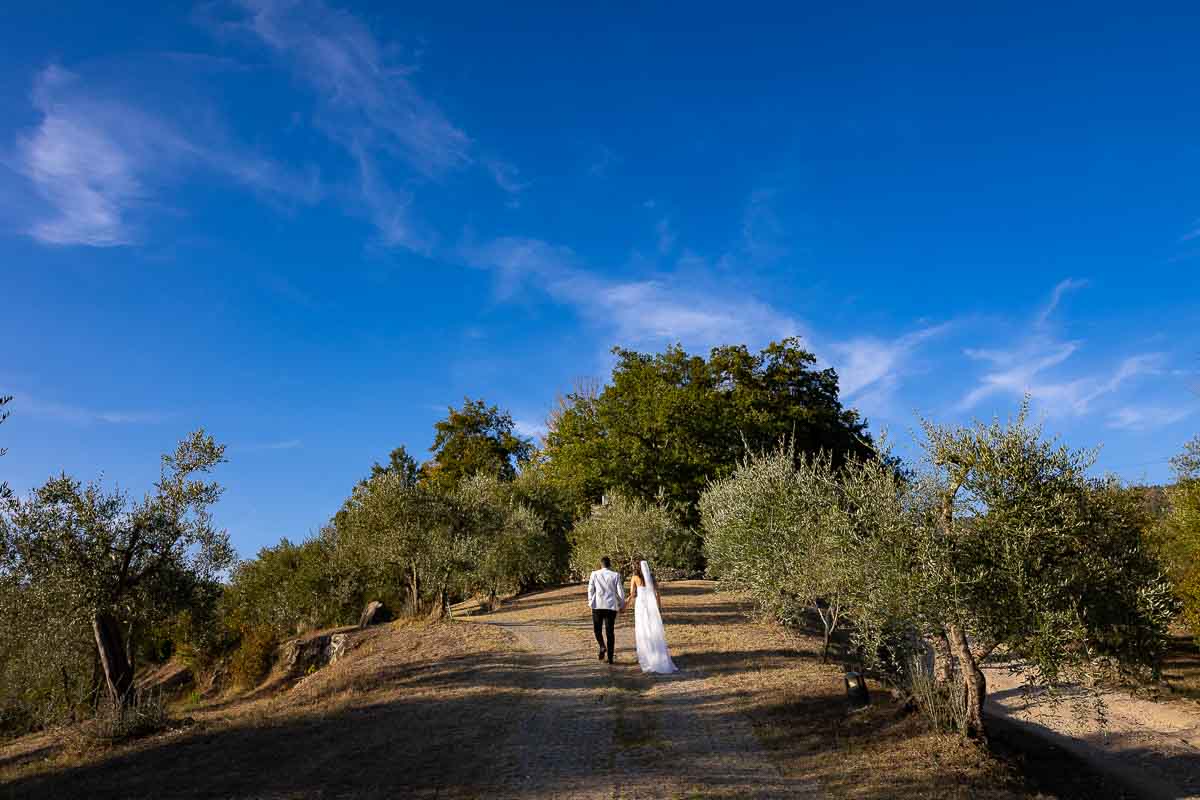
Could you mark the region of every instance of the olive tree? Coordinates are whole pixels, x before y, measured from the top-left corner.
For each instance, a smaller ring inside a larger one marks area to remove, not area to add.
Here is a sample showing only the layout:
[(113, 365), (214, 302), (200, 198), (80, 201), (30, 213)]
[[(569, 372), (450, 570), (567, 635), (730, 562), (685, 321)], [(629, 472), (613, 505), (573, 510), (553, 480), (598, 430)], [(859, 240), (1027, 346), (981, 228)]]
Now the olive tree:
[(484, 593), (490, 606), (494, 607), (500, 595), (525, 589), (535, 581), (548, 579), (554, 562), (554, 553), (542, 519), (536, 512), (520, 502), (510, 483), (503, 482), (492, 476), (477, 475), (464, 481), (456, 492), (470, 540), (471, 568), (465, 576), (464, 589)]
[(919, 498), (925, 500), (913, 518), (914, 545), (909, 551), (925, 561), (926, 580), (908, 586), (921, 592), (914, 606), (927, 635), (946, 640), (966, 693), (968, 732), (984, 737), (982, 711), (987, 689), (981, 661), (998, 648), (1026, 664), (1030, 681), (1052, 685), (1079, 676), (1103, 656), (1131, 669), (1155, 668), (1174, 607), (1169, 586), (1151, 552), (1141, 543), (1145, 519), (1138, 502), (1111, 480), (1091, 480), (1085, 474), (1095, 458), (1091, 452), (1070, 450), (1028, 424), (1026, 404), (1014, 420), (959, 428), (925, 424), (928, 469)]
[(576, 523), (569, 535), (571, 546), (571, 568), (576, 574), (583, 575), (596, 568), (602, 557), (607, 556), (620, 567), (624, 567), (636, 559), (642, 558), (666, 566), (686, 566), (686, 556), (678, 556), (680, 543), (692, 538), (690, 532), (678, 523), (675, 516), (661, 503), (654, 504), (616, 492), (605, 495), (604, 502), (594, 506), (588, 516)]
[(1101, 660), (1124, 669), (1155, 670), (1176, 604), (1156, 559), (1143, 542), (1142, 532), (1148, 521), (1141, 500), (1113, 480), (1088, 478), (1092, 454), (1069, 450), (1027, 423), (1025, 406), (1013, 421), (959, 427), (925, 426), (926, 464), (914, 475), (899, 475), (887, 454), (845, 464), (835, 471), (822, 459), (803, 461), (790, 470), (785, 458), (766, 456), (748, 460), (732, 478), (712, 484), (701, 503), (711, 569), (724, 582), (747, 591), (772, 610), (804, 598), (837, 598), (838, 617), (849, 620), (863, 660), (877, 667), (904, 648), (933, 651), (936, 676), (961, 695), (964, 733), (985, 737), (982, 713), (987, 687), (981, 662), (998, 649), (1024, 665), (1029, 682), (1052, 685), (1087, 675)]
[(724, 587), (750, 594), (762, 609), (785, 622), (796, 622), (810, 612), (821, 620), (823, 632), (822, 660), (827, 660), (831, 639), (841, 625), (858, 584), (853, 557), (853, 516), (845, 504), (838, 476), (830, 456), (824, 453), (797, 458), (790, 446), (782, 446), (771, 452), (746, 458), (731, 477), (711, 483), (699, 501), (709, 572), (718, 577)]
[(0, 524), (2, 539), (0, 573), (30, 595), (44, 595), (42, 606), (60, 606), (71, 619), (89, 623), (109, 695), (114, 703), (124, 704), (130, 701), (134, 670), (131, 644), (140, 626), (162, 615), (166, 609), (185, 603), (188, 592), (201, 581), (210, 580), (234, 560), (227, 534), (213, 525), (209, 510), (222, 494), (220, 485), (202, 478), (224, 460), (224, 448), (201, 429), (182, 440), (173, 454), (163, 455), (160, 477), (152, 491), (139, 501), (131, 501), (125, 492), (104, 489), (97, 481), (86, 484), (65, 475), (52, 479), (25, 498), (10, 498)]
[(423, 598), (431, 587), (435, 588), (439, 602), (449, 576), (448, 567), (455, 554), (456, 524), (454, 506), (446, 494), (423, 482), (414, 482), (399, 473), (384, 470), (359, 484), (336, 518), (336, 558), (353, 565), (366, 565), (371, 571), (370, 579), (376, 583), (393, 580), (407, 584), (412, 614), (419, 613)]

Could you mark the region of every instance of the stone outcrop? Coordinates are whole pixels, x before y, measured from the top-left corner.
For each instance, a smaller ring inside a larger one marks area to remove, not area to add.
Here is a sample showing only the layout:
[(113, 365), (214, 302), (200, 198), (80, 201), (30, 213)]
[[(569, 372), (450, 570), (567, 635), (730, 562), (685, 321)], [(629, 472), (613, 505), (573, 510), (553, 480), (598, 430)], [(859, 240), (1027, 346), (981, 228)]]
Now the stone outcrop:
[(334, 663), (346, 653), (351, 639), (350, 631), (343, 630), (326, 632), (288, 641), (281, 645), (279, 663), (281, 671), (289, 679), (301, 678), (322, 667)]

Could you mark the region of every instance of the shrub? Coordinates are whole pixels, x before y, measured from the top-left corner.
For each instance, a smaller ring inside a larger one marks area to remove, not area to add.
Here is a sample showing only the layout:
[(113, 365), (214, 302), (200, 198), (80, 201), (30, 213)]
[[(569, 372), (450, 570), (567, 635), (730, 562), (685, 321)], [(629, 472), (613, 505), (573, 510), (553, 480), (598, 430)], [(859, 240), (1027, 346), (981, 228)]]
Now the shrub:
[(165, 730), (169, 725), (170, 719), (163, 696), (157, 692), (136, 693), (130, 702), (122, 704), (106, 700), (100, 704), (94, 716), (85, 722), (64, 729), (63, 736), (65, 746), (68, 751), (81, 755), (92, 750), (105, 748), (124, 741), (149, 735)]
[(907, 662), (905, 687), (914, 706), (936, 729), (966, 734), (968, 730), (968, 713), (965, 687), (960, 677), (952, 674), (948, 680), (940, 681), (933, 675), (925, 658), (913, 655)]
[(258, 685), (269, 673), (273, 664), (279, 640), (274, 630), (270, 627), (261, 626), (244, 629), (238, 649), (233, 653), (230, 665), (231, 677), (235, 685), (244, 688), (250, 688)]

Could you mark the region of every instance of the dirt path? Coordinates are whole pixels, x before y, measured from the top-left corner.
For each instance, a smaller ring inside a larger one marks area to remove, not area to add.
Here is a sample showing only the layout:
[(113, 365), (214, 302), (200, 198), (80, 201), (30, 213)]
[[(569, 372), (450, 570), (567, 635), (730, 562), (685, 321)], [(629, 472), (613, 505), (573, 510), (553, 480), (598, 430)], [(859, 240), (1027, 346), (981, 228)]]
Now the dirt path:
[[(644, 676), (637, 665), (628, 614), (618, 627), (616, 661), (612, 666), (598, 660), (586, 608), (575, 591), (527, 610), (519, 603), (503, 612), (480, 618), (480, 623), (500, 626), (514, 634), (536, 657), (533, 682), (538, 705), (524, 726), (519, 792), (522, 796), (590, 798), (711, 797), (768, 798), (819, 796), (812, 781), (787, 780), (769, 758), (752, 731), (750, 720), (729, 711), (728, 698), (714, 697), (698, 688), (702, 673), (684, 671), (676, 676)], [(576, 622), (562, 619), (564, 611), (583, 618)]]
[(1145, 797), (1175, 800), (1200, 797), (1200, 711), (1183, 702), (1154, 702), (1115, 691), (1103, 692), (1105, 722), (1097, 718), (1094, 708), (1070, 699), (1054, 704), (1023, 690), (1020, 677), (1003, 668), (987, 669), (989, 692), (987, 712), (999, 719), (1024, 726), (1044, 738), (1080, 756), (1099, 769), (1130, 785)]

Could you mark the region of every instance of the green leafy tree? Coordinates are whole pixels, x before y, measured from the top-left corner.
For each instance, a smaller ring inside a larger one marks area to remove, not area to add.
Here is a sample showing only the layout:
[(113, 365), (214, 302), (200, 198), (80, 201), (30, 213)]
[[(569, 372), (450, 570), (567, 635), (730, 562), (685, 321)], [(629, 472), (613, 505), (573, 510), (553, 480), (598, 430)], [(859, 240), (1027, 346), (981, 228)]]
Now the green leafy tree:
[(407, 451), (408, 450), (402, 445), (390, 451), (388, 462), (385, 466), (377, 462), (372, 465), (370, 478), (386, 473), (390, 473), (399, 476), (402, 481), (409, 484), (415, 484), (419, 478), (420, 470), (416, 461)]
[(743, 454), (771, 449), (785, 436), (794, 442), (796, 458), (826, 450), (835, 464), (871, 453), (870, 437), (856, 412), (844, 409), (839, 401), (837, 374), (831, 369), (817, 370), (815, 355), (801, 348), (797, 339), (785, 339), (753, 355), (744, 345), (713, 348), (707, 360), (675, 346), (653, 355), (618, 348), (611, 382), (601, 390), (587, 384), (564, 397), (551, 419), (544, 454), (550, 474), (585, 506), (596, 503), (611, 488), (653, 503), (661, 494), (691, 527), (698, 521), (697, 502), (707, 482), (732, 474)]
[(340, 601), (334, 585), (336, 577), (331, 567), (334, 560), (329, 541), (321, 537), (315, 537), (298, 545), (284, 538), (275, 546), (262, 548), (255, 558), (239, 562), (233, 570), (221, 601), (223, 620), (231, 630), (240, 633), (257, 628), (269, 628), (279, 637), (286, 637), (310, 629), (346, 622), (347, 610)]
[(545, 468), (544, 462), (534, 460), (526, 464), (513, 482), (504, 485), (514, 502), (530, 510), (541, 520), (549, 549), (546, 555), (548, 561), (541, 571), (539, 580), (552, 581), (565, 578), (569, 569), (570, 545), (568, 535), (575, 521), (575, 503), (568, 491), (560, 484), (550, 479)]
[(142, 501), (131, 503), (125, 493), (105, 490), (97, 483), (83, 484), (65, 475), (52, 479), (26, 499), (9, 499), (0, 529), (3, 538), (1, 574), (39, 596), (42, 608), (57, 602), (73, 620), (90, 623), (109, 696), (116, 704), (130, 701), (134, 670), (131, 643), (139, 629), (185, 602), (188, 592), (226, 568), (234, 558), (227, 534), (213, 526), (209, 510), (222, 494), (220, 485), (202, 478), (224, 460), (224, 448), (200, 429), (182, 441), (172, 455), (163, 455), (160, 479)]
[(357, 486), (337, 519), (337, 557), (342, 564), (366, 565), (370, 572), (368, 579), (377, 585), (391, 581), (407, 584), (411, 613), (418, 614), (424, 597), (433, 583), (446, 574), (440, 558), (454, 549), (445, 541), (454, 537), (454, 508), (444, 492), (425, 482), (411, 483), (401, 474), (385, 470)]
[(465, 398), (463, 406), (458, 409), (450, 407), (445, 419), (435, 423), (435, 439), (430, 449), (434, 458), (421, 467), (423, 478), (443, 488), (452, 488), (464, 479), (478, 474), (489, 475), (508, 481), (516, 477), (518, 466), (532, 457), (534, 450), (532, 443), (516, 434), (511, 415), (495, 406), (488, 406), (484, 401)]

